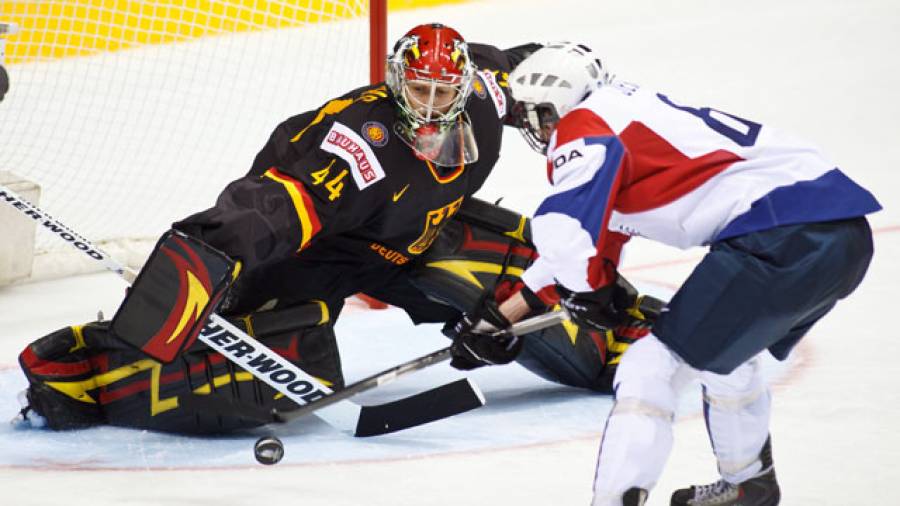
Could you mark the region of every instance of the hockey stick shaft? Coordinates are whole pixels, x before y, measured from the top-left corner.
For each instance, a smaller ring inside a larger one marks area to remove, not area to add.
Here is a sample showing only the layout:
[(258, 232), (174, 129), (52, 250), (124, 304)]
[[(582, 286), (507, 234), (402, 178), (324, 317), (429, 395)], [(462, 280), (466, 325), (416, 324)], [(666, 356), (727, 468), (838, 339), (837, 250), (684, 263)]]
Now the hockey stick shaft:
[[(308, 404), (316, 399), (326, 397), (333, 392), (322, 383), (245, 333), (217, 314), (213, 313), (199, 335), (200, 340), (301, 406)], [(9, 188), (0, 184), (0, 199), (27, 217), (39, 222), (46, 229), (107, 269), (118, 274), (130, 284), (135, 278), (135, 274), (101, 249), (48, 214), (19, 196)], [(317, 416), (341, 430), (354, 431), (360, 414), (360, 406), (346, 400), (316, 411)]]
[(53, 234), (61, 240), (68, 243), (104, 268), (114, 272), (122, 277), (129, 283), (133, 283), (137, 274), (132, 270), (118, 262), (104, 251), (45, 212), (19, 196), (14, 192), (5, 186), (0, 185), (0, 199), (29, 218), (36, 222), (44, 229)]
[[(451, 357), (451, 347), (446, 347), (431, 353), (421, 356), (358, 381), (337, 392), (290, 411), (271, 411), (275, 421), (286, 422), (311, 414), (317, 410), (389, 382), (409, 373), (420, 370), (445, 361)], [(517, 322), (506, 329), (494, 333), (495, 336), (522, 336), (545, 329), (570, 319), (568, 314), (564, 309), (554, 310)], [(659, 317), (660, 311), (665, 305), (664, 301), (649, 295), (644, 295), (639, 297), (633, 310), (644, 317), (649, 327)]]
[[(451, 358), (451, 347), (446, 347), (433, 352), (410, 360), (394, 367), (390, 368), (358, 381), (342, 390), (288, 412), (274, 412), (275, 418), (280, 421), (285, 422), (310, 414), (321, 408), (395, 380), (400, 377), (445, 361)], [(506, 335), (519, 336), (547, 328), (568, 319), (568, 315), (563, 310), (545, 313), (516, 323), (502, 333)]]
[(308, 415), (333, 404), (392, 381), (408, 373), (426, 368), (431, 365), (443, 362), (450, 358), (450, 348), (447, 347), (401, 364), (358, 381), (337, 392), (287, 412), (273, 411), (274, 417), (277, 421), (286, 422)]

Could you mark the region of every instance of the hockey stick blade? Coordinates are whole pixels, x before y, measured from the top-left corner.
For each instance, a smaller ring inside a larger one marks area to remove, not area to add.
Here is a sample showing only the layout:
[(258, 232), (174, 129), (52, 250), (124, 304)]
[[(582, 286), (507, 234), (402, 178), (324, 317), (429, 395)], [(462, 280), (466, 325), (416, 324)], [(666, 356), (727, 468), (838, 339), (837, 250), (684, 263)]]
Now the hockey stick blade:
[(288, 411), (274, 411), (276, 421), (286, 422), (314, 413), (319, 410), (348, 399), (357, 394), (374, 388), (394, 380), (403, 375), (444, 361), (450, 358), (450, 348), (448, 347), (408, 361), (360, 380), (326, 397), (318, 399), (296, 409)]
[[(447, 347), (416, 358), (358, 381), (337, 392), (290, 411), (272, 411), (276, 421), (287, 422), (312, 413), (360, 393), (394, 380), (404, 375), (448, 360), (451, 356), (451, 348)], [(560, 310), (539, 315), (513, 324), (510, 328), (495, 335), (514, 335), (519, 336), (546, 328), (568, 319), (568, 315)], [(458, 386), (454, 391), (458, 399), (447, 402), (458, 407), (473, 405), (463, 410), (466, 411), (484, 405), (484, 398), (471, 381), (467, 401), (462, 400), (466, 392)], [(380, 413), (381, 418), (386, 418), (385, 412), (387, 404), (380, 406), (363, 406), (361, 409), (370, 413)], [(421, 398), (417, 399), (417, 404), (428, 404), (427, 395), (441, 395), (440, 387), (419, 394)], [(395, 418), (389, 425), (399, 427), (404, 425), (408, 427), (415, 425), (414, 421), (404, 422)], [(377, 425), (377, 415), (371, 415), (373, 422), (367, 422), (366, 427)], [(405, 398), (394, 402), (400, 406), (413, 405), (412, 401), (404, 405)], [(411, 415), (408, 408), (403, 408), (411, 421), (417, 415)], [(448, 409), (448, 416), (455, 414)], [(420, 423), (427, 423), (434, 420), (427, 420)], [(358, 424), (356, 434), (360, 432)], [(480, 406), (473, 406), (477, 402)]]
[(371, 406), (363, 406), (355, 433), (356, 437), (366, 437), (385, 434), (425, 424), (484, 406), (484, 396), (475, 384), (467, 378), (464, 378), (408, 397), (384, 404)]
[[(425, 424), (481, 407), (485, 403), (483, 395), (475, 383), (465, 378), (409, 396), (381, 404), (361, 406), (356, 417), (356, 425), (353, 436), (365, 437), (385, 434)], [(180, 398), (181, 404), (207, 413), (222, 415), (237, 413), (240, 417), (266, 424), (273, 423), (288, 423), (296, 419), (332, 405), (362, 391), (368, 390), (386, 382), (378, 383), (376, 375), (355, 383), (326, 397), (289, 411), (266, 409), (250, 403), (214, 395), (193, 395)], [(436, 362), (424, 360), (420, 362), (420, 367), (444, 361), (436, 355), (450, 352), (446, 349), (425, 357), (438, 357)], [(408, 372), (418, 369), (407, 369)]]
[[(367, 405), (361, 407), (353, 436), (368, 437), (386, 434), (426, 424), (478, 408), (484, 405), (484, 397), (475, 383), (464, 378), (410, 396), (381, 404)], [(268, 410), (253, 404), (215, 395), (193, 395), (179, 398), (181, 405), (210, 414), (236, 416), (265, 424), (281, 422), (286, 424), (282, 414), (274, 410)]]

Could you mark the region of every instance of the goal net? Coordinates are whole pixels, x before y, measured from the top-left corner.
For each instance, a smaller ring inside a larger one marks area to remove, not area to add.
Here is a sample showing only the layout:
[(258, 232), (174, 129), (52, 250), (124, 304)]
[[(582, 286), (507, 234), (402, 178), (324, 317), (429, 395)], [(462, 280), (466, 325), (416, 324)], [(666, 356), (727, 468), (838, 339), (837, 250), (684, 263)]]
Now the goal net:
[[(355, 0), (6, 0), (0, 4), (0, 23), (19, 27), (16, 33), (1, 35), (11, 87), (0, 107), (0, 173), (15, 175), (40, 187), (40, 207), (122, 260), (132, 264), (140, 263), (157, 237), (175, 220), (211, 206), (225, 183), (243, 175), (275, 126), (287, 117), (321, 105), (327, 98), (369, 82), (369, 1)], [(38, 228), (35, 244), (34, 278), (72, 274), (85, 268), (78, 255)], [(2, 230), (22, 216), (0, 216)]]

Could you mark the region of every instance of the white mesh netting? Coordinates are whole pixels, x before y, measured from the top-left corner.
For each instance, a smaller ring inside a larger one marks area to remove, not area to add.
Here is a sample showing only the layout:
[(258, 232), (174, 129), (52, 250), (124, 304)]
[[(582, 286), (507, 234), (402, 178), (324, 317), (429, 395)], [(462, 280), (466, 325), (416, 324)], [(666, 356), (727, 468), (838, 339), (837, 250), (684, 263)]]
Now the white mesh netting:
[[(243, 174), (273, 128), (286, 117), (316, 107), (331, 96), (364, 84), (368, 79), (368, 6), (366, 1), (274, 0), (57, 0), (0, 2), (0, 22), (16, 22), (20, 32), (6, 37), (6, 63), (12, 87), (0, 107), (0, 171), (9, 171), (41, 185), (41, 207), (89, 239), (112, 250), (135, 239), (150, 244), (175, 220), (210, 206), (225, 183)], [(35, 264), (36, 277), (64, 274), (70, 269), (53, 255), (70, 256), (52, 235), (38, 231), (37, 255), (54, 259)]]

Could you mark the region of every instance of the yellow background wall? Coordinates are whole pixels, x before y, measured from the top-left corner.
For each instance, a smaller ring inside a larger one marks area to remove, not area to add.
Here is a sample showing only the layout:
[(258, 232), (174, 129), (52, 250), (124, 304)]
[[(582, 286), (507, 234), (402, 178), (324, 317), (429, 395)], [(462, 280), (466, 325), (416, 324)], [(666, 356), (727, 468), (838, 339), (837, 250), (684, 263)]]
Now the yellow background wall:
[[(217, 34), (275, 29), (356, 17), (366, 13), (364, 8), (357, 10), (351, 2), (339, 3), (317, 0), (60, 0), (42, 1), (2, 0), (0, 4), (0, 20), (20, 25), (20, 33), (8, 37), (6, 63), (13, 65), (30, 61), (89, 55), (145, 45), (173, 43)], [(419, 8), (451, 3), (460, 3), (467, 0), (389, 0), (388, 11)]]

